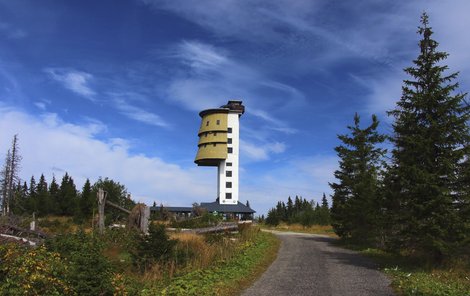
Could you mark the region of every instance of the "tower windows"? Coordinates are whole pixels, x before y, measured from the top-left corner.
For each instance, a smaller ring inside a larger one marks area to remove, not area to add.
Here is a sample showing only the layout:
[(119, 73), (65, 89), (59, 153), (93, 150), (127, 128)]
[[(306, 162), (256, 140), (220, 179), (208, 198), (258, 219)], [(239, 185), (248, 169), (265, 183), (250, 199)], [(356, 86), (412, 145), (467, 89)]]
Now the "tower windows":
[(232, 177), (232, 171), (226, 171), (226, 177)]
[(228, 140), (227, 138), (228, 144), (232, 144), (232, 138), (228, 138)]
[(226, 188), (232, 188), (232, 182), (226, 182)]
[(227, 131), (228, 133), (232, 133), (232, 128), (230, 126)]
[(232, 162), (228, 162), (227, 161), (226, 166), (230, 166), (231, 167), (232, 166)]
[(216, 124), (219, 125), (220, 125), (220, 120), (216, 120)]
[(232, 199), (232, 193), (228, 193), (227, 191), (226, 195), (226, 199)]
[(227, 149), (228, 153), (231, 153), (229, 154), (233, 153), (233, 148), (232, 147), (228, 147)]
[(206, 126), (209, 126), (209, 121), (206, 121)]

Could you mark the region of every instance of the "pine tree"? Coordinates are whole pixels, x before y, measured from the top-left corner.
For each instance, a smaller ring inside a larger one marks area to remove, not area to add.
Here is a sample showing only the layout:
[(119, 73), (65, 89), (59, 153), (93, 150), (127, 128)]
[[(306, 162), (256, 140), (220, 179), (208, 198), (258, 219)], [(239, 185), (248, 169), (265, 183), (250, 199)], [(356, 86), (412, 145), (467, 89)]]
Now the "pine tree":
[(420, 52), (418, 58), (413, 61), (414, 66), (403, 69), (412, 79), (403, 81), (402, 96), (395, 109), (388, 113), (396, 119), (393, 125), (394, 133), (392, 140), (395, 146), (393, 153), (393, 162), (388, 179), (388, 195), (389, 217), (393, 221), (390, 233), (395, 239), (395, 243), (408, 248), (428, 252), (440, 258), (454, 244), (463, 239), (464, 233), (462, 228), (469, 218), (459, 217), (457, 208), (462, 205), (458, 198), (460, 187), (459, 163), (464, 159), (464, 147), (468, 145), (469, 131), (468, 123), (470, 108), (464, 100), (466, 94), (452, 94), (458, 89), (458, 83), (453, 82), (459, 73), (446, 74), (448, 67), (439, 63), (448, 57), (448, 53), (437, 51), (438, 43), (432, 39), (433, 32), (428, 22), (428, 16), (424, 13), (421, 18), (421, 25), (417, 32), (422, 38), (419, 43)]
[(379, 211), (378, 196), (377, 198), (378, 175), (381, 169), (382, 158), (387, 151), (375, 146), (385, 141), (385, 136), (378, 133), (377, 129), (379, 122), (374, 114), (372, 117), (372, 121), (371, 125), (363, 129), (360, 128), (360, 116), (356, 113), (354, 117), (354, 126), (348, 126), (351, 135), (339, 135), (338, 137), (344, 144), (334, 148), (340, 158), (339, 165), (339, 169), (334, 174), (338, 182), (329, 184), (334, 191), (332, 198), (333, 202), (331, 212), (332, 224), (335, 231), (339, 236), (365, 242), (374, 238), (378, 223)]
[(294, 207), (293, 202), (290, 196), (288, 197), (287, 206), (287, 213), (290, 221), (294, 216)]
[(96, 203), (96, 195), (93, 195), (93, 194), (90, 181), (87, 179), (82, 189), (82, 191), (80, 195), (79, 203), (79, 207), (80, 209), (78, 217), (80, 220), (87, 219), (91, 217), (93, 212), (93, 209)]
[(330, 211), (327, 199), (325, 193), (323, 193), (321, 206), (318, 207), (317, 214), (317, 223), (321, 225), (330, 225), (331, 221), (330, 215)]
[(37, 189), (36, 182), (34, 176), (32, 176), (30, 180), (30, 182), (28, 194), (27, 208), (29, 213), (33, 213), (38, 212), (38, 206), (37, 193)]
[(60, 215), (71, 216), (75, 214), (77, 207), (77, 191), (73, 179), (66, 172), (62, 179), (59, 191), (60, 201), (59, 200)]
[(39, 181), (37, 185), (37, 190), (38, 210), (39, 210), (38, 215), (43, 216), (45, 216), (51, 214), (51, 201), (48, 189), (47, 183), (43, 174), (41, 174)]
[(17, 215), (21, 215), (27, 213), (26, 203), (27, 201), (28, 192), (28, 188), (26, 182), (21, 183), (21, 181), (20, 180), (15, 188), (15, 197), (12, 201), (11, 208), (12, 212)]
[(276, 208), (273, 208), (268, 211), (268, 213), (265, 222), (267, 225), (276, 226), (280, 223), (280, 219), (278, 214), (277, 213)]
[(59, 186), (55, 178), (55, 176), (53, 176), (52, 180), (49, 187), (49, 194), (50, 198), (51, 206), (50, 210), (51, 214), (58, 215), (62, 212), (61, 211), (59, 207), (60, 199)]

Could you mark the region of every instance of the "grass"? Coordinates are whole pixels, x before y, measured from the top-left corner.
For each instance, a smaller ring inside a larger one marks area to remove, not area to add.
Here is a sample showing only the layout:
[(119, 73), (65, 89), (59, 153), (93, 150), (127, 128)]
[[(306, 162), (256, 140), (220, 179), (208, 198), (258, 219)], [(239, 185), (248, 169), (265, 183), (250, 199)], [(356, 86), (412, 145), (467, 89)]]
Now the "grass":
[(332, 237), (337, 237), (337, 236), (334, 232), (332, 226), (328, 225), (327, 226), (321, 225), (314, 225), (307, 227), (303, 226), (300, 224), (290, 224), (282, 223), (274, 227), (265, 225), (261, 226), (265, 229), (281, 231), (287, 231), (304, 233), (317, 234), (326, 235)]
[[(168, 260), (157, 260), (142, 270), (135, 266), (133, 255), (136, 249), (136, 240), (138, 235), (135, 231), (126, 229), (107, 229), (103, 236), (99, 236), (104, 248), (103, 255), (112, 267), (109, 275), (110, 287), (115, 295), (236, 295), (249, 286), (263, 273), (276, 257), (280, 242), (273, 234), (261, 232), (259, 228), (248, 225), (242, 225), (237, 234), (228, 233), (201, 235), (180, 232), (172, 233), (170, 238), (176, 241), (175, 249)], [(83, 225), (76, 225), (71, 218), (63, 217), (46, 217), (39, 220), (41, 228), (51, 233), (70, 234), (82, 229)], [(99, 235), (91, 230), (86, 232), (89, 237)], [(69, 251), (69, 243), (62, 242), (62, 247)]]
[[(151, 287), (142, 291), (142, 295), (238, 295), (242, 291), (253, 283), (266, 269), (276, 257), (279, 246), (279, 240), (272, 234), (261, 232), (256, 229), (246, 231), (242, 236), (240, 243), (235, 245), (237, 248), (231, 257), (220, 259), (213, 264), (204, 268), (196, 268), (192, 271), (183, 274), (174, 278), (164, 287), (161, 286)], [(189, 241), (194, 241), (194, 238), (188, 238)]]

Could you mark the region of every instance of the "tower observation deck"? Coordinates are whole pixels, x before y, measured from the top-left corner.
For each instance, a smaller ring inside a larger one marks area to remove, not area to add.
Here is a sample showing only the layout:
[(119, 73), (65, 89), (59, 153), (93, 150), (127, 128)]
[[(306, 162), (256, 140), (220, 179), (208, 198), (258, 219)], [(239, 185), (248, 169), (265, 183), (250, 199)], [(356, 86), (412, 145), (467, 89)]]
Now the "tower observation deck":
[(235, 100), (230, 100), (227, 104), (217, 108), (204, 110), (199, 113), (201, 120), (201, 124), (198, 133), (199, 138), (198, 145), (198, 151), (194, 162), (199, 166), (216, 166), (218, 169), (218, 179), (217, 186), (219, 204), (231, 205), (229, 204), (237, 205), (239, 200), (239, 118), (244, 113), (245, 109), (241, 101)]

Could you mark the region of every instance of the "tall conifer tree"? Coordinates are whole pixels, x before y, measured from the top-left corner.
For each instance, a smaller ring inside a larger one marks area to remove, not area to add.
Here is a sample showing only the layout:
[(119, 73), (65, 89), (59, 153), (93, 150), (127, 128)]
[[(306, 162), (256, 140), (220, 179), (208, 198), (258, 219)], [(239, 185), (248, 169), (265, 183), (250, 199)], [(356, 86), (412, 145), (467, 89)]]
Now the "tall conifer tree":
[(51, 214), (53, 214), (57, 215), (61, 213), (61, 211), (59, 207), (60, 199), (59, 190), (59, 186), (56, 180), (54, 175), (53, 177), (49, 187), (49, 193), (51, 205)]
[(403, 70), (412, 78), (403, 81), (402, 96), (395, 109), (389, 112), (395, 119), (392, 141), (395, 146), (393, 153), (393, 162), (390, 171), (388, 186), (389, 190), (388, 198), (389, 212), (392, 223), (391, 236), (397, 238), (394, 244), (413, 249), (428, 252), (440, 257), (453, 245), (464, 238), (463, 219), (469, 220), (459, 216), (457, 208), (461, 206), (458, 196), (461, 177), (459, 173), (459, 164), (464, 158), (464, 151), (469, 139), (469, 105), (464, 103), (465, 93), (454, 94), (459, 85), (454, 81), (459, 73), (446, 74), (448, 66), (439, 64), (449, 56), (446, 52), (437, 51), (438, 43), (432, 39), (433, 32), (428, 22), (428, 16), (424, 13), (421, 18), (421, 25), (418, 29), (418, 33), (421, 37), (419, 44), (419, 56), (413, 61), (414, 65)]
[(96, 195), (93, 194), (91, 184), (89, 180), (90, 179), (87, 179), (82, 189), (79, 202), (80, 213), (79, 218), (84, 219), (90, 218), (91, 217), (93, 212), (93, 208), (96, 203)]
[(378, 175), (381, 169), (382, 159), (387, 150), (375, 146), (385, 141), (385, 136), (378, 133), (377, 128), (379, 124), (377, 117), (373, 114), (371, 125), (363, 129), (360, 128), (360, 118), (356, 112), (354, 119), (354, 126), (347, 126), (350, 131), (351, 135), (339, 135), (338, 137), (344, 144), (335, 148), (340, 159), (339, 164), (339, 170), (335, 171), (336, 183), (329, 183), (334, 192), (332, 197), (333, 201), (331, 212), (332, 224), (336, 233), (342, 237), (349, 238), (362, 241), (371, 240), (376, 236), (375, 232), (378, 225), (380, 203), (377, 196), (378, 180)]
[(71, 216), (75, 214), (77, 209), (77, 191), (73, 179), (66, 173), (63, 177), (61, 183), (59, 192), (60, 198), (59, 207), (62, 215)]
[(43, 174), (41, 174), (39, 181), (37, 185), (37, 195), (39, 215), (44, 216), (50, 214), (51, 214), (51, 199), (49, 194), (48, 187), (47, 183)]
[(30, 213), (36, 212), (37, 214), (38, 210), (37, 190), (36, 182), (34, 176), (32, 176), (30, 180), (30, 182), (28, 194), (27, 208)]

